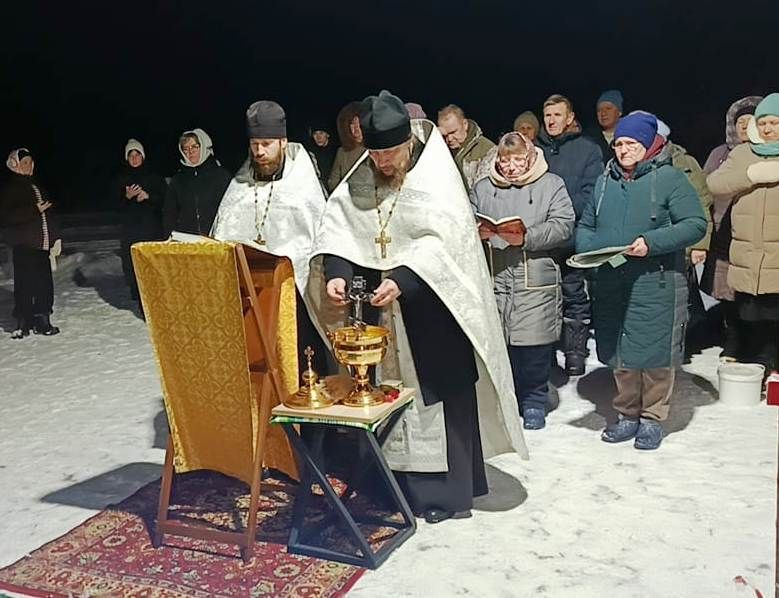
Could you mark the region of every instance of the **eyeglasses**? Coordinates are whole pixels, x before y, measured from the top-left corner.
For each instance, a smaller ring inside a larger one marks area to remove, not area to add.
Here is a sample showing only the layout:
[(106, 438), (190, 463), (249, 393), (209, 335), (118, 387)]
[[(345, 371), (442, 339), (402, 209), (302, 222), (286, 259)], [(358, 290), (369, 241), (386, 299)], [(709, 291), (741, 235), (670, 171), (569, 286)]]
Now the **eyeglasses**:
[(498, 160), (498, 164), (502, 167), (507, 167), (511, 166), (518, 167), (522, 167), (526, 165), (528, 161), (528, 156), (509, 156), (505, 157), (500, 157)]
[(186, 153), (189, 153), (200, 149), (201, 146), (198, 144), (191, 144), (186, 146), (182, 145), (181, 150)]

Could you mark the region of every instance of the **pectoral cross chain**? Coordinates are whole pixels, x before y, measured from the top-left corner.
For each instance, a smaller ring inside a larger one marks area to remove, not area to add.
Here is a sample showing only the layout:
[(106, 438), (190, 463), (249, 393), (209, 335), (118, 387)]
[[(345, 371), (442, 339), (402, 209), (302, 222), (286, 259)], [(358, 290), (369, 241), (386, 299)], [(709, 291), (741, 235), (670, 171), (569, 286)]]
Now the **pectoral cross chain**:
[(390, 236), (386, 234), (386, 230), (381, 230), (379, 236), (374, 239), (374, 242), (378, 245), (380, 245), (381, 258), (387, 258), (387, 247), (392, 241)]

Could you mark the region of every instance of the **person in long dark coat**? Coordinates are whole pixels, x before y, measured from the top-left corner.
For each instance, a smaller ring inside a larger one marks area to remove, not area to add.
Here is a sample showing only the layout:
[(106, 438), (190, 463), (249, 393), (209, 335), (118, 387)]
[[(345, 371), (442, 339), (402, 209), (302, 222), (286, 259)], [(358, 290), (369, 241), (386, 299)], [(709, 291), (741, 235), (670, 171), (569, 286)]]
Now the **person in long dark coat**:
[(134, 300), (139, 300), (138, 289), (131, 258), (130, 249), (135, 242), (160, 240), (162, 235), (161, 211), (166, 189), (165, 179), (150, 171), (147, 166), (145, 150), (140, 142), (131, 138), (127, 143), (124, 150), (125, 164), (116, 182), (116, 190), (122, 222), (121, 255), (125, 278)]
[(35, 164), (29, 149), (21, 148), (11, 152), (6, 163), (13, 174), (3, 190), (0, 199), (0, 216), (6, 240), (12, 248), (14, 272), (14, 307), (13, 314), (17, 321), (16, 329), (12, 333), (12, 338), (19, 339), (28, 336), (31, 330), (36, 334), (49, 336), (59, 333), (59, 328), (51, 324), (50, 318), (53, 308), (53, 282), (50, 257), (50, 253), (60, 247), (58, 225), (52, 213), (53, 204), (48, 194), (33, 177)]

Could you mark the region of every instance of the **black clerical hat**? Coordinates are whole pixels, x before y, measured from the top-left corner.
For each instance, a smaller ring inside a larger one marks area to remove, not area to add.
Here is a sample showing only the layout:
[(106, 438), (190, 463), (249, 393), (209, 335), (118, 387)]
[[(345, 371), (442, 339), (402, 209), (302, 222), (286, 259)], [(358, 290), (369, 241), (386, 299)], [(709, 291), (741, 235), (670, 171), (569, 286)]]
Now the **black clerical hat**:
[(368, 96), (362, 101), (360, 109), (360, 124), (363, 134), (363, 145), (368, 149), (378, 150), (390, 148), (399, 145), (408, 140), (411, 134), (410, 120), (407, 108), (401, 100), (386, 90), (382, 90), (378, 96)]
[(286, 116), (282, 107), (277, 102), (266, 100), (262, 100), (253, 103), (247, 110), (246, 114), (247, 124), (247, 133), (249, 138), (268, 139), (287, 138), (286, 121)]

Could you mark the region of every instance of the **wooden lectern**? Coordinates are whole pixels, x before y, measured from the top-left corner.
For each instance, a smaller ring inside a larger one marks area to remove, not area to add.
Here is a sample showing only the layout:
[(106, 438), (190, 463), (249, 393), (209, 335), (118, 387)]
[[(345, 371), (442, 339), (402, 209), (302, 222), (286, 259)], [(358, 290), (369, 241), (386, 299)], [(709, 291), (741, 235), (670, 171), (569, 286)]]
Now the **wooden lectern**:
[[(244, 563), (251, 558), (257, 525), (257, 514), (263, 464), (298, 477), (292, 450), (282, 432), (268, 429), (270, 413), (283, 395), (297, 389), (297, 362), (294, 277), (290, 260), (267, 254), (242, 245), (204, 239), (200, 242), (139, 243), (132, 246), (132, 256), (150, 335), (159, 368), (170, 431), (163, 472), (157, 521), (152, 544), (159, 546), (167, 534), (239, 545)], [(213, 470), (243, 480), (251, 486), (248, 522), (243, 532), (217, 530), (169, 519), (168, 513), (174, 474), (201, 469)]]

